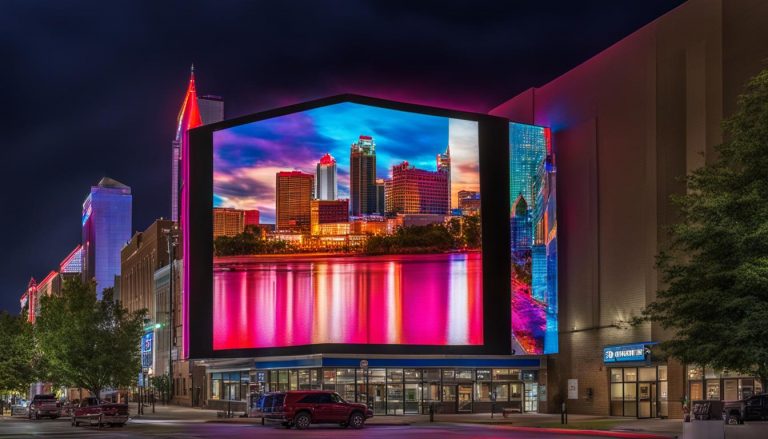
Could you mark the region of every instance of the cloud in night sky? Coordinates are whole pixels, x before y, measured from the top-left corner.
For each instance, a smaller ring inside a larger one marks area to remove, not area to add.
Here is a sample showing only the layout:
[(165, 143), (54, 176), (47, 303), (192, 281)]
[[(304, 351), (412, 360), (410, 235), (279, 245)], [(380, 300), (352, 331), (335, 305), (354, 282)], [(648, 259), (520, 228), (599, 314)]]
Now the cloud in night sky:
[(479, 190), (478, 122), (408, 112), (352, 103), (341, 103), (229, 128), (214, 133), (214, 206), (260, 210), (263, 223), (274, 223), (276, 172), (296, 170), (315, 174), (317, 163), (322, 155), (329, 152), (337, 161), (339, 198), (349, 198), (349, 172), (350, 146), (362, 135), (372, 136), (376, 144), (377, 178), (391, 177), (391, 167), (404, 161), (420, 169), (436, 171), (436, 155), (450, 146), (452, 205), (456, 205), (456, 193), (460, 190)]

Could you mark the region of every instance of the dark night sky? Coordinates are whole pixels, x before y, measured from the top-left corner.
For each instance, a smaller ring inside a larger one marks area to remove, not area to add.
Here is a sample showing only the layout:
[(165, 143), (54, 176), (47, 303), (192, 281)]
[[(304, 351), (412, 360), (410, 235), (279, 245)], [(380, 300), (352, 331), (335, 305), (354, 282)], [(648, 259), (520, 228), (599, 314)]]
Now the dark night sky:
[(140, 1), (110, 2), (3, 0), (0, 9), (0, 99), (5, 110), (0, 118), (0, 229), (3, 233), (0, 257), (0, 308), (18, 313), (19, 299), (31, 275), (40, 281), (80, 240), (80, 207), (91, 186), (105, 174), (133, 187), (133, 230), (143, 230), (157, 217), (169, 215), (170, 141), (192, 61), (196, 66), (198, 93), (223, 95), (228, 118), (324, 95), (351, 92), (484, 112), (527, 88), (549, 81), (676, 6), (681, 0), (589, 1), (312, 1)]

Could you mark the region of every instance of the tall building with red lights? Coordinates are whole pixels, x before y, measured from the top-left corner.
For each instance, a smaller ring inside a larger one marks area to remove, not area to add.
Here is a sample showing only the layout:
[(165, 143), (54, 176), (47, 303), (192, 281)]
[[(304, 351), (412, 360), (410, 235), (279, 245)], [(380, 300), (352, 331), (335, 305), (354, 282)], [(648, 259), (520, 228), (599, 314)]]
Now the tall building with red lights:
[(386, 210), (388, 214), (396, 213), (405, 214), (439, 214), (443, 215), (449, 213), (450, 207), (450, 188), (449, 173), (443, 170), (433, 171), (418, 169), (405, 162), (392, 167), (392, 178), (387, 181), (386, 198)]
[(178, 116), (174, 139), (172, 143), (171, 178), (171, 217), (172, 221), (178, 221), (180, 205), (179, 194), (181, 183), (182, 140), (187, 130), (205, 124), (215, 123), (224, 119), (224, 101), (220, 96), (208, 95), (197, 97), (194, 73), (194, 66), (192, 66), (187, 90)]
[(374, 140), (371, 136), (361, 135), (357, 141), (351, 145), (350, 154), (350, 215), (358, 216), (376, 213), (377, 192), (376, 185), (376, 159), (375, 144)]
[(336, 160), (329, 154), (327, 153), (322, 156), (316, 167), (315, 193), (315, 197), (320, 200), (337, 200), (337, 167)]
[(258, 226), (260, 223), (260, 214), (259, 210), (244, 210), (244, 227), (253, 226)]
[(313, 198), (314, 184), (314, 176), (300, 171), (285, 171), (276, 173), (276, 230), (283, 231), (309, 232), (311, 219), (311, 202)]

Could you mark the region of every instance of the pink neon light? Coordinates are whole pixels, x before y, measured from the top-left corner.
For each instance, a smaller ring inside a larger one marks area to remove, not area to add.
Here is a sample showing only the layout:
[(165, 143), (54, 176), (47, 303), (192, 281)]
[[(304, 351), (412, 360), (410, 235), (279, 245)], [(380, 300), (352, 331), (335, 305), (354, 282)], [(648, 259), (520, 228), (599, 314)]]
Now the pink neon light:
[(305, 257), (293, 255), (289, 258), (264, 258), (256, 262), (248, 262), (246, 257), (217, 258), (215, 262), (214, 285), (214, 349), (259, 348), (331, 343), (429, 345), (478, 345), (483, 343), (482, 282), (482, 259), (480, 253), (456, 254), (405, 255), (347, 257)]
[(182, 200), (182, 212), (181, 216), (183, 271), (182, 294), (182, 358), (188, 358), (189, 336), (189, 318), (188, 313), (191, 284), (190, 279), (191, 268), (190, 259), (190, 231), (188, 226), (190, 222), (189, 210), (190, 188), (191, 181), (189, 177), (190, 172), (189, 159), (190, 150), (188, 130), (202, 125), (196, 94), (194, 72), (192, 70), (188, 87), (179, 117), (177, 135), (181, 134), (182, 186), (181, 190)]

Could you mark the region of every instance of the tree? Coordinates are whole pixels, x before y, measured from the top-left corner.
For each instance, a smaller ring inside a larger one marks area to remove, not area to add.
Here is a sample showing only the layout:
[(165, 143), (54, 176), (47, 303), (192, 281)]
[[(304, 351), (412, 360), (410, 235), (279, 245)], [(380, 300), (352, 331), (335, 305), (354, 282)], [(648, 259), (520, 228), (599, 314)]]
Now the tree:
[(687, 177), (687, 194), (673, 197), (673, 202), (680, 208), (681, 220), (670, 228), (670, 245), (659, 254), (657, 261), (665, 287), (658, 291), (657, 300), (646, 308), (641, 319), (659, 322), (664, 327), (674, 331), (674, 337), (661, 345), (662, 350), (684, 362), (754, 374), (768, 386), (768, 257), (768, 69), (750, 81), (735, 114), (723, 123), (727, 140), (717, 148), (720, 157), (716, 162), (696, 170)]
[(160, 394), (164, 403), (170, 400), (170, 379), (167, 373), (162, 375), (154, 376), (150, 378), (150, 382), (153, 388), (157, 390)]
[(37, 320), (36, 329), (41, 349), (49, 363), (53, 380), (58, 383), (87, 389), (97, 397), (103, 389), (127, 386), (134, 382), (140, 370), (140, 339), (143, 332), (143, 318), (145, 311), (129, 312), (114, 301), (112, 289), (104, 289), (102, 301), (97, 300), (95, 282), (85, 283), (77, 278), (65, 282), (61, 295), (43, 297), (41, 301), (41, 314)]
[(471, 248), (479, 248), (481, 245), (481, 236), (480, 215), (470, 215), (464, 217), (463, 235), (463, 239), (467, 246)]
[(37, 357), (31, 325), (27, 322), (23, 315), (12, 315), (4, 311), (0, 315), (0, 340), (2, 340), (2, 349), (0, 349), (0, 392), (20, 392), (25, 393), (29, 390), (29, 386), (36, 380), (36, 361)]

